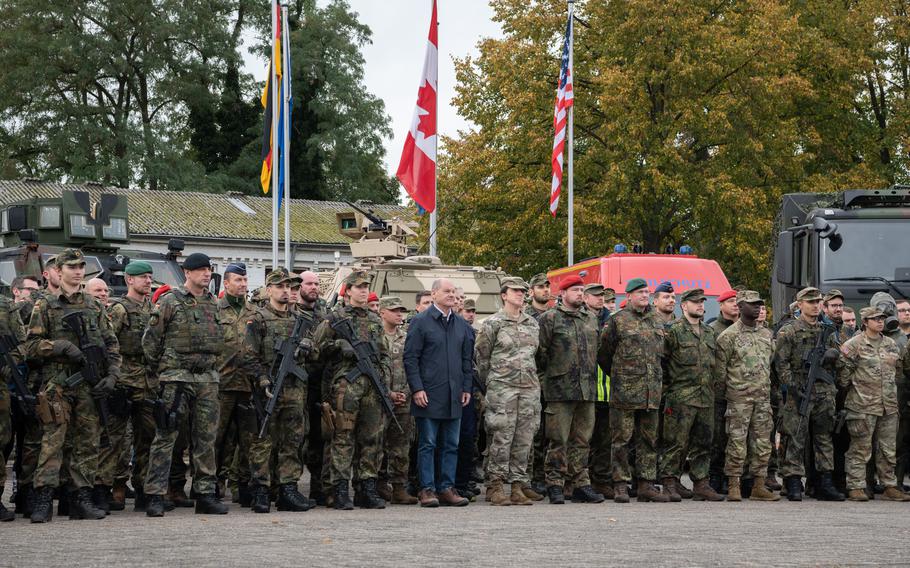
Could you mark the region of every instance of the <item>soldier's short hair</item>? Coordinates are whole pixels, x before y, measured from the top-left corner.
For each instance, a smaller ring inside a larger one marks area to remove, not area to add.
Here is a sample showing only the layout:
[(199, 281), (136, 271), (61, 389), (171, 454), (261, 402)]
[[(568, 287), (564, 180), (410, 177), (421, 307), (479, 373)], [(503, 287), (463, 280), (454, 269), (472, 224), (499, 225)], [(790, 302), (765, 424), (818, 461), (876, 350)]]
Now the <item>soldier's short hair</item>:
[(22, 289), (24, 284), (26, 280), (30, 280), (36, 283), (40, 282), (36, 276), (26, 275), (18, 276), (13, 279), (11, 283), (11, 289)]
[(431, 292), (428, 290), (424, 290), (417, 292), (415, 296), (415, 304), (420, 304), (422, 298), (427, 296), (431, 296)]
[(849, 306), (844, 306), (843, 311), (845, 313), (855, 313), (855, 309)]

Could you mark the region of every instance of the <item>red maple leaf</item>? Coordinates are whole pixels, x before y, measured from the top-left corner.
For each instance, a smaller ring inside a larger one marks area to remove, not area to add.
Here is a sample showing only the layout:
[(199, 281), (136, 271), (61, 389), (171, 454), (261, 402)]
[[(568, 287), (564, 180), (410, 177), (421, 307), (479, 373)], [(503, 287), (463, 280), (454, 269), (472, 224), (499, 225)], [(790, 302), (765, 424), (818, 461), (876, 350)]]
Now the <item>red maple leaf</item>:
[(416, 130), (421, 132), (428, 138), (436, 134), (436, 92), (429, 83), (425, 82), (423, 86), (419, 89), (418, 95), (417, 106), (427, 113), (419, 116), (419, 122)]

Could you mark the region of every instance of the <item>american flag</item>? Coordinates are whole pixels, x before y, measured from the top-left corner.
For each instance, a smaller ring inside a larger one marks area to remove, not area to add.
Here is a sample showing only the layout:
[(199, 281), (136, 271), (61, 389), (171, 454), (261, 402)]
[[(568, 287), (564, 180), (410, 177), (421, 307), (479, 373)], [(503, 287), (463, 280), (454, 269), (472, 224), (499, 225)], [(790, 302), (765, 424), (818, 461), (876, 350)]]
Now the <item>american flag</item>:
[(572, 70), (570, 66), (570, 40), (572, 32), (573, 18), (572, 10), (570, 8), (563, 48), (561, 66), (554, 115), (554, 127), (555, 133), (552, 156), (552, 167), (553, 173), (550, 198), (550, 214), (555, 217), (561, 189), (563, 173), (563, 157), (566, 135), (567, 118), (569, 107), (573, 106), (574, 98), (572, 80)]

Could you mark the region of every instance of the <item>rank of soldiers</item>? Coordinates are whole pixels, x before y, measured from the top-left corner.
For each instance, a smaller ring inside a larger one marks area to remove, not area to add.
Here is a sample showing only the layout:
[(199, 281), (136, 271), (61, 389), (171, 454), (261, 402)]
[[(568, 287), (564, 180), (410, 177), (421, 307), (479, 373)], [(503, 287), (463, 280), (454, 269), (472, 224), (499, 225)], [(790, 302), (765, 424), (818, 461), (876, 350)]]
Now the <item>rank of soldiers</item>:
[[(416, 437), (409, 380), (404, 363), (408, 311), (401, 298), (370, 294), (371, 274), (355, 270), (346, 280), (339, 302), (329, 310), (319, 297), (319, 275), (272, 270), (264, 287), (250, 296), (245, 265), (236, 262), (224, 270), (222, 298), (211, 295), (212, 262), (202, 253), (184, 259), (185, 284), (152, 292), (155, 272), (149, 262), (131, 261), (124, 270), (127, 294), (109, 299), (104, 281), (86, 279), (83, 253), (69, 248), (47, 262), (41, 278), (19, 277), (12, 283), (13, 299), (0, 298), (0, 348), (4, 378), (0, 385), (0, 448), (15, 448), (15, 511), (0, 504), (0, 521), (12, 521), (17, 513), (38, 523), (51, 521), (54, 509), (75, 519), (100, 519), (133, 501), (133, 509), (157, 518), (176, 507), (194, 507), (199, 514), (227, 514), (226, 496), (257, 513), (309, 510), (315, 506), (383, 509), (387, 504), (437, 506), (439, 500), (415, 496), (420, 485), (411, 456)], [(859, 312), (859, 331), (851, 328), (841, 292), (805, 288), (775, 330), (767, 326), (764, 302), (755, 290), (730, 291), (719, 296), (720, 317), (706, 324), (704, 290), (691, 289), (677, 296), (669, 282), (651, 292), (645, 279), (627, 281), (623, 308), (616, 310), (616, 291), (572, 277), (562, 280), (554, 307), (548, 277), (541, 273), (529, 281), (506, 277), (501, 283), (499, 311), (474, 326), (476, 412), (465, 413), (465, 420), (476, 420), (481, 434), (467, 441), (469, 464), (459, 464), (456, 495), (474, 502), (484, 484), (486, 500), (496, 506), (575, 502), (681, 501), (802, 500), (804, 491), (827, 501), (910, 500), (902, 486), (907, 466), (910, 303), (888, 297), (900, 317), (900, 327), (886, 332), (881, 297)], [(455, 312), (473, 325), (475, 300), (461, 296)], [(415, 310), (434, 309), (433, 293), (419, 292)], [(483, 438), (483, 465), (473, 469), (473, 449)], [(299, 491), (304, 468), (310, 472), (309, 497)], [(6, 467), (0, 469), (0, 492), (4, 486)], [(188, 471), (192, 480), (189, 496), (185, 490)]]

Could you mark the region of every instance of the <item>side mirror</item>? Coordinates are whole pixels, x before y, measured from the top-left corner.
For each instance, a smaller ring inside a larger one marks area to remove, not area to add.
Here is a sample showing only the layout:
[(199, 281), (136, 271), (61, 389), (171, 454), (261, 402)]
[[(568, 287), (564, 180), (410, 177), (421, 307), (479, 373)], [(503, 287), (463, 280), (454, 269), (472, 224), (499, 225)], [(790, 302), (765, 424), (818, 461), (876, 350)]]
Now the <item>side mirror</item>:
[(211, 293), (217, 297), (220, 291), (221, 287), (222, 279), (222, 275), (217, 273), (213, 273), (212, 278), (210, 282), (210, 289)]
[(775, 270), (775, 275), (778, 282), (785, 285), (792, 285), (794, 280), (793, 259), (793, 252), (794, 236), (792, 232), (788, 231), (779, 233), (775, 255), (776, 259)]
[(828, 246), (830, 250), (837, 251), (843, 245), (843, 238), (837, 232), (838, 227), (836, 223), (831, 223), (822, 218), (817, 217), (813, 219), (813, 228), (818, 234), (821, 239), (825, 239), (829, 241)]

